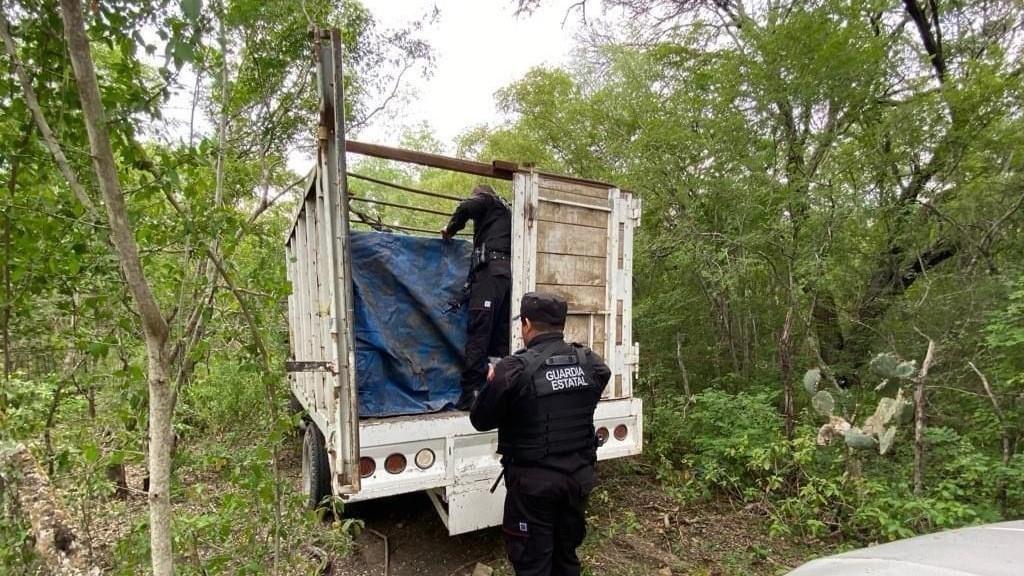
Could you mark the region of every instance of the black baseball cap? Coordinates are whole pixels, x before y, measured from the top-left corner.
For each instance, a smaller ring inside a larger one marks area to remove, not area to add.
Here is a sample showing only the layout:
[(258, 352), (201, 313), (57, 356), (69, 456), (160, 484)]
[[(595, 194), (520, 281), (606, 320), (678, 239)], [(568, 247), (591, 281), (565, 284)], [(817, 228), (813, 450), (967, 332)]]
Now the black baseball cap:
[(520, 313), (512, 319), (525, 318), (537, 322), (558, 326), (564, 326), (568, 307), (565, 300), (553, 294), (540, 292), (528, 292), (521, 298)]

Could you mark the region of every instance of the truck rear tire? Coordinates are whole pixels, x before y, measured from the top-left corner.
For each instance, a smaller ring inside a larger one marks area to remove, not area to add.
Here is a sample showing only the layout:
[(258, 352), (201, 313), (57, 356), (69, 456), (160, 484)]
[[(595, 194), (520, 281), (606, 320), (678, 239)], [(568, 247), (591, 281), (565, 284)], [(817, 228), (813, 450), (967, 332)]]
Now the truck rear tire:
[(303, 439), (302, 460), (302, 476), (303, 490), (307, 496), (308, 506), (313, 509), (320, 507), (332, 495), (330, 467), (324, 437), (315, 424), (310, 421), (306, 426)]

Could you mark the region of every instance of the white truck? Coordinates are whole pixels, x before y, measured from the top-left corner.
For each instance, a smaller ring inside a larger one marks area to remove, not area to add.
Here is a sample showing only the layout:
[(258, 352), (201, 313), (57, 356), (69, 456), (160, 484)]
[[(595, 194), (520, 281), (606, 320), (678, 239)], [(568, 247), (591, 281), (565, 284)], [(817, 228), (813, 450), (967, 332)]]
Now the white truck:
[[(501, 524), (504, 486), (491, 490), (500, 472), (496, 432), (477, 432), (465, 412), (448, 411), (382, 418), (360, 418), (357, 402), (351, 259), (349, 255), (350, 216), (345, 151), (509, 181), (513, 190), (512, 314), (524, 292), (539, 290), (560, 294), (570, 304), (565, 339), (587, 344), (604, 357), (613, 374), (595, 414), (595, 428), (603, 442), (597, 451), (600, 460), (640, 454), (642, 447), (642, 403), (633, 394), (639, 351), (632, 339), (632, 252), (634, 231), (640, 220), (640, 199), (614, 185), (551, 174), (505, 162), (483, 163), (345, 140), (341, 110), (340, 49), (336, 33), (313, 31), (321, 98), (318, 164), (286, 240), (287, 274), (293, 290), (288, 300), (290, 350), (289, 381), (292, 393), (308, 414), (302, 449), (303, 486), (313, 505), (332, 494), (350, 503), (412, 492), (426, 492), (452, 535)], [(511, 322), (512, 349), (523, 346), (518, 324)]]

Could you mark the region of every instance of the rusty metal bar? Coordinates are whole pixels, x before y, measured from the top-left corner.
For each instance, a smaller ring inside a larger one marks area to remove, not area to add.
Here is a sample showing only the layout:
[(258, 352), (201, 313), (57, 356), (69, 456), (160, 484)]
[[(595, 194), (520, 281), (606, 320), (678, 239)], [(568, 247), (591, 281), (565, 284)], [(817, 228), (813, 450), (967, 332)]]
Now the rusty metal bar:
[(499, 161), (495, 161), (489, 164), (485, 163), (404, 149), (348, 140), (345, 145), (348, 152), (397, 161), (413, 163), (429, 167), (443, 169), (497, 179), (510, 180), (517, 167), (514, 163)]
[(460, 202), (465, 198), (422, 190), (406, 186), (393, 183), (383, 180), (351, 172), (347, 173), (349, 177), (370, 182), (400, 190), (421, 195)]
[(437, 215), (445, 217), (450, 216), (450, 213), (407, 205), (394, 203), (373, 199), (366, 198), (362, 197), (350, 196), (350, 200), (371, 204), (375, 204), (413, 211)]
[[(376, 230), (376, 225), (385, 228), (407, 231), (420, 232), (428, 234), (439, 235), (440, 231), (415, 227), (400, 225), (380, 223), (370, 223), (363, 220), (359, 220), (361, 221), (354, 223), (368, 226), (371, 228)], [(464, 236), (468, 231), (461, 231), (455, 235), (458, 236)]]

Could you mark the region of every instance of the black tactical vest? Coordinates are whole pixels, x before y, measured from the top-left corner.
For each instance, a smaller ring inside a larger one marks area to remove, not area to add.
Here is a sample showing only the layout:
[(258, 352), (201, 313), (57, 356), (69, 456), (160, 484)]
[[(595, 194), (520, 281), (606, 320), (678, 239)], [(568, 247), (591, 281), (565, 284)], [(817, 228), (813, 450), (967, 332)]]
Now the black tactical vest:
[(518, 463), (539, 463), (548, 455), (581, 452), (595, 456), (596, 444), (593, 416), (600, 397), (600, 386), (594, 376), (585, 347), (556, 340), (536, 348), (521, 350), (515, 354), (526, 363), (518, 382), (525, 392), (514, 408), (514, 417), (509, 424), (499, 428), (498, 452)]

